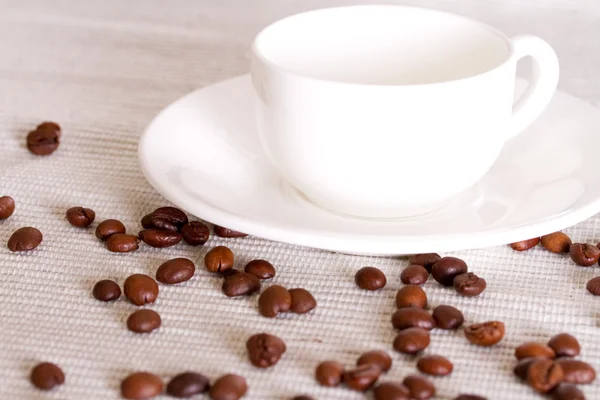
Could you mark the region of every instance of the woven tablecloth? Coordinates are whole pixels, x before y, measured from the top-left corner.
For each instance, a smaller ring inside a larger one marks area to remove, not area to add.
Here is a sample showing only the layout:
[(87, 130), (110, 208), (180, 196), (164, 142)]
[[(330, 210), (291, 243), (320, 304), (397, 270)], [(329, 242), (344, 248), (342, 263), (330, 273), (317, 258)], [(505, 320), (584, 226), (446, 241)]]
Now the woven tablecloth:
[[(395, 334), (390, 322), (400, 274), (408, 259), (353, 256), (309, 249), (255, 238), (225, 239), (214, 237), (202, 248), (180, 244), (168, 250), (143, 246), (135, 253), (118, 255), (108, 252), (92, 230), (71, 227), (64, 219), (66, 209), (79, 204), (96, 210), (97, 220), (119, 218), (131, 232), (138, 232), (142, 215), (168, 203), (145, 181), (138, 167), (136, 153), (138, 139), (148, 122), (166, 105), (195, 88), (249, 71), (249, 46), (254, 35), (269, 22), (298, 11), (329, 5), (356, 3), (324, 0), (90, 1), (0, 0), (0, 195), (11, 195), (18, 205), (14, 216), (0, 224), (0, 399), (119, 399), (119, 382), (132, 371), (149, 370), (166, 379), (187, 369), (201, 372), (213, 379), (229, 371), (246, 376), (249, 386), (248, 399), (288, 399), (303, 392), (319, 399), (362, 399), (366, 395), (341, 388), (320, 388), (313, 377), (316, 364), (330, 358), (352, 366), (360, 352), (382, 348), (393, 354), (394, 366), (382, 379), (398, 380), (415, 371), (416, 359), (393, 352), (391, 345)], [(443, 354), (455, 364), (452, 376), (433, 379), (440, 399), (451, 399), (464, 391), (496, 399), (536, 399), (541, 397), (513, 376), (514, 347), (527, 340), (545, 342), (554, 334), (567, 331), (577, 336), (582, 345), (582, 358), (600, 369), (600, 300), (585, 291), (586, 281), (600, 273), (599, 267), (578, 268), (566, 256), (552, 254), (539, 248), (521, 254), (502, 246), (455, 253), (488, 282), (488, 289), (479, 298), (464, 298), (430, 280), (425, 286), (432, 307), (445, 303), (461, 308), (468, 323), (497, 319), (506, 322), (506, 338), (494, 348), (479, 348), (469, 344), (461, 332), (434, 330), (427, 354)], [(480, 19), (510, 34), (529, 33), (540, 35), (553, 45), (561, 58), (561, 89), (600, 106), (600, 3), (596, 0), (407, 0), (400, 3), (439, 8)], [(207, 250), (222, 243), (235, 251), (237, 268), (254, 258), (269, 259), (278, 269), (272, 283), (309, 289), (320, 304), (311, 315), (288, 315), (275, 319), (262, 318), (257, 311), (257, 297), (227, 299), (220, 290), (221, 279), (205, 271), (202, 260)], [(90, 291), (96, 281), (109, 277), (121, 283), (132, 273), (154, 274), (159, 264), (173, 257), (187, 257), (197, 262), (197, 275), (180, 286), (161, 286), (158, 301), (150, 307), (162, 314), (163, 326), (151, 335), (134, 334), (125, 328), (125, 319), (136, 307), (122, 299), (109, 305), (93, 299)], [(265, 371), (250, 366), (244, 345), (249, 335), (265, 331), (279, 336), (287, 343), (288, 351), (276, 366)], [(61, 123), (64, 134), (59, 150), (47, 157), (33, 156), (25, 147), (26, 132), (45, 119)], [(66, 373), (66, 384), (48, 394), (34, 389), (27, 378), (33, 364), (47, 360), (59, 364)], [(19, 254), (9, 252), (5, 245), (11, 233), (21, 226), (35, 226), (45, 234), (43, 244), (35, 251)], [(388, 285), (380, 292), (363, 292), (354, 285), (354, 272), (366, 264), (381, 268), (388, 276)], [(599, 216), (566, 230), (575, 241), (597, 242), (600, 238)], [(600, 382), (583, 387), (588, 399), (600, 399)], [(198, 157), (210, 149), (198, 149)]]

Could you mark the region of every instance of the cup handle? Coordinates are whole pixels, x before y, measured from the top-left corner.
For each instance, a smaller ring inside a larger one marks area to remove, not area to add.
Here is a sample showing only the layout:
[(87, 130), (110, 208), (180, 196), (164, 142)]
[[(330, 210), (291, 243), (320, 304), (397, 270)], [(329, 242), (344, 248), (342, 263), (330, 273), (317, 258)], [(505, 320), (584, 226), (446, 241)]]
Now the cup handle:
[(558, 83), (559, 75), (559, 64), (557, 55), (551, 46), (546, 42), (540, 38), (532, 35), (521, 35), (512, 38), (512, 45), (513, 47), (511, 56), (512, 62), (516, 63), (522, 58), (528, 56), (532, 56), (532, 81), (520, 99), (514, 104), (512, 116), (507, 131), (507, 140), (515, 136), (527, 128), (530, 124), (534, 122), (548, 105), (554, 94)]

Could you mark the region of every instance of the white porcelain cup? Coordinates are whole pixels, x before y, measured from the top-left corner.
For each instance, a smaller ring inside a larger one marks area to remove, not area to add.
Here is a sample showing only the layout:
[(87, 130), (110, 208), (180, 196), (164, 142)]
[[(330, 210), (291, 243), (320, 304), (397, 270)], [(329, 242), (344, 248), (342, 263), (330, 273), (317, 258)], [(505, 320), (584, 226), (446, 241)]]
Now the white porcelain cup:
[[(464, 17), (434, 10), (393, 5), (371, 5), (322, 9), (294, 15), (273, 23), (261, 31), (253, 41), (251, 75), (257, 98), (257, 122), (260, 139), (267, 155), (283, 177), (315, 203), (334, 212), (355, 216), (377, 218), (401, 217), (429, 212), (442, 207), (454, 195), (474, 185), (492, 166), (506, 141), (522, 131), (535, 120), (549, 103), (557, 86), (559, 71), (557, 56), (551, 47), (540, 38), (527, 35), (510, 38), (492, 27)], [(514, 104), (514, 93), (517, 62), (528, 55), (533, 58), (533, 79), (524, 95)]]

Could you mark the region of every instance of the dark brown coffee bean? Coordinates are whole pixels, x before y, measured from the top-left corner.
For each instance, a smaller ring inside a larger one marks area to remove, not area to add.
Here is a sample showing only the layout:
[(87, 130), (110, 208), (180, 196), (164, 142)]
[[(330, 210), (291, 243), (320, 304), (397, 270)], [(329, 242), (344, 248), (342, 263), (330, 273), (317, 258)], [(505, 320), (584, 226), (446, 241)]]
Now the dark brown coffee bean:
[(552, 400), (585, 400), (585, 396), (576, 386), (569, 384), (564, 384), (564, 383), (557, 386), (552, 392)]
[(400, 331), (394, 340), (393, 346), (396, 351), (406, 354), (416, 354), (428, 347), (430, 343), (430, 338), (429, 331), (422, 328), (408, 328)]
[(95, 216), (95, 212), (89, 208), (77, 207), (73, 207), (68, 209), (66, 213), (66, 217), (68, 221), (72, 226), (79, 227), (86, 227), (93, 223)]
[(214, 233), (218, 236), (224, 238), (240, 238), (248, 236), (247, 234), (237, 231), (219, 226), (218, 225), (214, 225)]
[(453, 400), (487, 400), (487, 398), (481, 396), (469, 394), (462, 394), (457, 397)]
[(505, 331), (505, 327), (503, 323), (498, 321), (489, 321), (487, 322), (473, 324), (464, 328), (465, 337), (473, 344), (481, 346), (492, 346), (500, 342), (504, 336)]
[(422, 288), (418, 286), (414, 285), (407, 285), (398, 290), (396, 297), (396, 307), (398, 308), (411, 307), (426, 308), (427, 304), (427, 298), (426, 294)]
[(206, 268), (211, 272), (222, 272), (232, 268), (234, 263), (234, 255), (232, 251), (228, 248), (224, 246), (217, 246), (210, 250), (205, 256), (205, 260), (204, 260)]
[(119, 253), (125, 253), (134, 251), (139, 249), (139, 240), (137, 236), (118, 233), (109, 236), (106, 242), (106, 247), (109, 251)]
[(265, 333), (259, 333), (251, 336), (247, 341), (246, 346), (251, 363), (255, 366), (261, 368), (267, 368), (275, 365), (286, 351), (286, 345), (279, 337)]
[(407, 307), (396, 310), (392, 317), (392, 325), (397, 329), (401, 330), (413, 327), (417, 327), (429, 330), (433, 329), (435, 326), (435, 322), (432, 316), (427, 311), (417, 307)]
[(121, 290), (118, 284), (111, 280), (101, 280), (94, 285), (93, 292), (93, 297), (101, 301), (107, 302), (112, 301), (118, 299), (121, 295)]
[(371, 364), (364, 364), (353, 369), (344, 371), (343, 376), (343, 381), (345, 385), (354, 390), (359, 391), (365, 391), (371, 387), (377, 380), (382, 371), (378, 366)]
[(148, 309), (142, 309), (134, 312), (128, 317), (127, 322), (127, 326), (129, 330), (138, 333), (149, 333), (159, 328), (161, 324), (161, 319), (160, 315), (156, 312), (152, 310)]
[(425, 254), (417, 254), (412, 256), (409, 260), (409, 264), (421, 265), (427, 269), (430, 273), (434, 263), (442, 258), (436, 253), (427, 253)]
[(65, 376), (62, 370), (57, 365), (48, 362), (44, 362), (37, 365), (32, 369), (30, 377), (32, 384), (38, 388), (44, 390), (49, 390), (65, 382)]
[(453, 364), (446, 358), (441, 356), (435, 355), (431, 355), (422, 357), (417, 363), (417, 368), (422, 372), (429, 375), (436, 376), (446, 376), (450, 374), (453, 370)]
[(122, 234), (126, 233), (126, 229), (124, 225), (119, 221), (115, 219), (109, 219), (103, 221), (96, 226), (95, 234), (97, 238), (104, 241), (108, 239), (111, 235), (116, 234)]
[(434, 396), (436, 391), (434, 385), (427, 379), (419, 375), (410, 375), (405, 377), (402, 383), (409, 389), (410, 395), (411, 400), (427, 400)]
[(587, 267), (597, 263), (600, 258), (600, 249), (592, 244), (575, 243), (570, 246), (570, 257), (577, 265)]
[(42, 123), (34, 130), (29, 132), (27, 136), (27, 147), (32, 154), (39, 155), (48, 155), (54, 152), (59, 147), (61, 132), (59, 125), (54, 123)]
[(553, 360), (547, 359), (535, 359), (528, 368), (527, 377), (528, 382), (533, 389), (541, 393), (546, 393), (550, 391), (560, 383), (563, 382), (564, 374), (560, 365), (556, 364)]
[(466, 273), (456, 276), (454, 279), (453, 285), (458, 294), (468, 297), (473, 297), (477, 296), (483, 292), (486, 288), (486, 283), (485, 279), (479, 277), (473, 273)]
[(222, 286), (222, 290), (225, 295), (229, 297), (234, 297), (246, 295), (250, 295), (260, 290), (261, 284), (259, 279), (254, 275), (244, 272), (241, 272), (225, 277)]
[(433, 310), (432, 316), (435, 322), (435, 326), (440, 329), (455, 330), (459, 328), (464, 322), (464, 317), (461, 311), (460, 311), (454, 307), (446, 305), (440, 305)]
[(536, 360), (535, 358), (525, 358), (520, 360), (514, 368), (513, 370), (514, 374), (523, 380), (527, 380), (527, 376), (528, 370), (532, 362)]
[(593, 278), (587, 283), (586, 288), (589, 292), (595, 296), (599, 296), (600, 294), (600, 277), (596, 277), (594, 278)]
[(24, 227), (16, 230), (10, 237), (7, 245), (9, 250), (13, 252), (17, 252), (33, 250), (40, 245), (43, 239), (43, 235), (38, 229), (31, 227)]
[(184, 241), (188, 244), (193, 246), (204, 245), (208, 241), (210, 234), (208, 227), (204, 224), (198, 221), (192, 221), (182, 226), (181, 231)]
[(316, 369), (315, 373), (316, 379), (320, 385), (329, 387), (333, 387), (337, 386), (341, 383), (343, 375), (344, 370), (344, 366), (340, 363), (335, 361), (324, 361), (319, 364)]
[(423, 284), (428, 280), (429, 276), (429, 272), (424, 267), (420, 265), (414, 264), (415, 265), (410, 265), (403, 270), (400, 277), (402, 283), (407, 284), (419, 285)]
[(525, 251), (530, 249), (536, 246), (540, 242), (540, 238), (535, 238), (526, 240), (518, 242), (512, 243), (511, 242), (510, 246), (513, 250), (520, 251)]
[(407, 387), (400, 383), (394, 382), (383, 382), (375, 387), (373, 391), (374, 400), (410, 400), (410, 393)]
[(290, 311), (292, 300), (291, 295), (287, 289), (278, 285), (273, 285), (266, 289), (260, 296), (258, 302), (258, 306), (260, 314), (266, 317), (271, 318), (276, 317), (278, 313)]
[(0, 220), (3, 220), (8, 218), (14, 213), (15, 207), (15, 203), (13, 198), (9, 196), (4, 196), (0, 197)]
[(468, 269), (467, 264), (461, 259), (454, 257), (443, 257), (435, 263), (432, 267), (432, 275), (436, 281), (445, 286), (452, 286), (455, 277), (461, 274), (467, 273)]
[(148, 372), (136, 372), (125, 378), (121, 383), (121, 394), (125, 399), (142, 400), (152, 398), (163, 392), (163, 383), (160, 377)]
[(542, 246), (547, 250), (554, 253), (569, 253), (570, 247), (572, 243), (571, 239), (567, 235), (562, 232), (555, 232), (550, 234), (542, 236), (541, 241)]
[(376, 365), (384, 372), (388, 371), (392, 365), (392, 359), (388, 353), (384, 351), (380, 350), (373, 350), (362, 354), (358, 359), (356, 363), (357, 366), (368, 364), (372, 364)]
[(218, 273), (221, 277), (226, 278), (235, 274), (242, 272), (232, 268), (224, 271), (221, 271)]
[(517, 347), (515, 350), (515, 357), (519, 360), (526, 358), (545, 358), (552, 359), (556, 357), (556, 355), (553, 349), (546, 345), (535, 342), (525, 342)]
[(307, 313), (317, 307), (317, 302), (310, 292), (302, 288), (295, 288), (289, 290), (291, 297), (291, 304), (290, 311), (295, 313), (302, 314)]
[(126, 279), (124, 283), (124, 292), (127, 299), (132, 303), (139, 306), (146, 304), (154, 303), (159, 293), (159, 287), (155, 280), (149, 276), (142, 274), (133, 274)]
[(141, 223), (144, 229), (156, 229), (172, 231), (176, 232), (179, 230), (177, 226), (171, 223), (171, 221), (155, 217), (153, 214), (147, 214), (142, 218)]
[(316, 400), (313, 397), (305, 395), (298, 395), (300, 396), (296, 396), (291, 400)]
[(181, 210), (174, 207), (159, 207), (151, 213), (145, 216), (142, 220), (142, 226), (146, 229), (154, 229), (174, 231), (179, 231), (184, 225), (188, 223), (188, 216)]
[(557, 357), (574, 357), (580, 354), (580, 345), (577, 339), (573, 336), (567, 333), (562, 333), (556, 335), (549, 340), (548, 345), (550, 347), (555, 351)]
[(160, 265), (156, 273), (156, 280), (164, 284), (176, 284), (184, 282), (192, 278), (195, 272), (195, 265), (191, 260), (184, 258), (176, 258), (167, 261)]
[(184, 372), (173, 377), (167, 385), (166, 391), (170, 396), (180, 398), (188, 398), (198, 394), (203, 393), (209, 390), (209, 379), (202, 374), (191, 372)]
[(210, 389), (210, 398), (213, 400), (238, 400), (246, 394), (248, 387), (245, 379), (238, 375), (228, 374), (223, 376), (222, 376), (215, 381)]
[(593, 382), (596, 377), (596, 373), (593, 367), (588, 363), (578, 360), (567, 358), (563, 358), (555, 360), (555, 364), (559, 364), (564, 374), (564, 382), (576, 384), (585, 384)]
[(274, 277), (276, 273), (274, 266), (269, 262), (265, 260), (260, 259), (251, 261), (245, 266), (244, 271), (250, 273), (254, 275), (260, 279), (269, 279)]
[(138, 235), (141, 240), (152, 247), (159, 248), (164, 248), (172, 246), (178, 244), (182, 239), (182, 235), (178, 232), (168, 231), (166, 230), (150, 229), (140, 231)]
[(359, 288), (372, 291), (380, 289), (385, 287), (387, 281), (384, 273), (380, 270), (374, 267), (363, 267), (356, 272), (355, 277), (355, 282)]

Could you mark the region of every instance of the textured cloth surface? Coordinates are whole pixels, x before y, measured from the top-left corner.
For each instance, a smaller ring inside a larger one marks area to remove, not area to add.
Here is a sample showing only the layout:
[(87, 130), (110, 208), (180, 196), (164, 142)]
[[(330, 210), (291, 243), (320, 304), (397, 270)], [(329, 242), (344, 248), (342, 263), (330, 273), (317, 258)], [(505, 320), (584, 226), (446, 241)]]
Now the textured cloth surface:
[[(111, 254), (93, 235), (94, 226), (83, 230), (69, 226), (63, 215), (70, 206), (81, 205), (95, 209), (98, 221), (118, 217), (132, 233), (138, 231), (142, 215), (167, 203), (147, 184), (137, 165), (136, 148), (141, 131), (161, 108), (193, 89), (248, 71), (249, 45), (253, 37), (265, 24), (296, 11), (343, 3), (326, 0), (84, 1), (0, 0), (0, 194), (14, 197), (18, 206), (14, 216), (0, 224), (0, 399), (118, 399), (120, 380), (135, 370), (148, 370), (166, 379), (185, 370), (198, 370), (213, 379), (229, 371), (246, 377), (250, 387), (247, 399), (289, 399), (304, 392), (320, 399), (360, 399), (366, 396), (343, 388), (329, 389), (316, 386), (313, 369), (321, 360), (334, 359), (351, 366), (362, 351), (385, 348), (393, 355), (394, 367), (382, 379), (398, 380), (415, 370), (416, 358), (403, 356), (390, 349), (395, 333), (390, 324), (400, 272), (407, 263), (406, 258), (378, 258), (336, 254), (257, 239), (221, 239), (214, 237), (203, 247), (194, 248), (181, 244), (169, 249), (154, 249), (144, 245), (135, 254)], [(598, 267), (577, 268), (567, 256), (551, 254), (539, 248), (521, 254), (503, 246), (454, 254), (465, 259), (472, 270), (487, 280), (488, 288), (480, 298), (466, 299), (430, 280), (425, 286), (432, 307), (446, 303), (462, 309), (468, 323), (497, 319), (506, 322), (506, 338), (494, 348), (478, 348), (469, 344), (460, 332), (432, 331), (432, 343), (424, 354), (442, 354), (456, 366), (450, 377), (433, 379), (440, 399), (451, 399), (460, 393), (476, 393), (492, 399), (534, 399), (542, 398), (512, 375), (514, 347), (527, 340), (545, 342), (554, 334), (566, 331), (579, 337), (583, 359), (600, 369), (599, 300), (586, 292), (585, 283), (599, 273)], [(488, 22), (509, 34), (530, 33), (542, 36), (555, 47), (561, 59), (562, 76), (559, 88), (600, 106), (600, 3), (596, 0), (409, 0), (401, 2), (453, 11)], [(268, 258), (278, 269), (273, 283), (309, 289), (320, 303), (311, 315), (288, 315), (275, 319), (262, 318), (257, 311), (257, 297), (229, 299), (220, 292), (221, 280), (202, 268), (205, 251), (222, 243), (233, 248), (237, 267), (254, 258)], [(136, 335), (126, 330), (125, 319), (136, 307), (123, 300), (103, 305), (90, 296), (94, 282), (108, 277), (121, 283), (132, 272), (154, 275), (159, 264), (172, 257), (188, 257), (197, 263), (197, 275), (181, 286), (161, 286), (159, 298), (151, 308), (160, 313), (164, 324), (152, 335)], [(249, 335), (264, 331), (278, 335), (287, 343), (288, 351), (276, 367), (263, 371), (250, 366), (244, 344)], [(55, 120), (64, 127), (60, 150), (48, 157), (35, 157), (25, 149), (25, 133), (43, 120)], [(66, 373), (66, 384), (49, 394), (33, 389), (27, 378), (34, 363), (47, 360), (59, 364)], [(23, 226), (35, 226), (44, 233), (44, 242), (35, 252), (11, 254), (5, 245), (12, 231)], [(364, 265), (376, 265), (388, 275), (388, 286), (376, 293), (360, 291), (353, 282), (354, 272)], [(598, 216), (566, 230), (575, 240), (596, 243), (600, 238)], [(600, 382), (583, 387), (588, 399), (600, 399)]]

